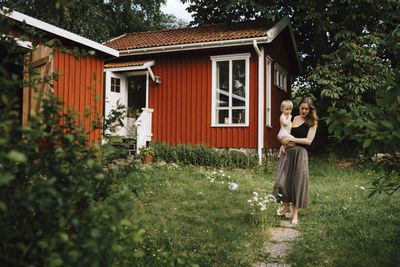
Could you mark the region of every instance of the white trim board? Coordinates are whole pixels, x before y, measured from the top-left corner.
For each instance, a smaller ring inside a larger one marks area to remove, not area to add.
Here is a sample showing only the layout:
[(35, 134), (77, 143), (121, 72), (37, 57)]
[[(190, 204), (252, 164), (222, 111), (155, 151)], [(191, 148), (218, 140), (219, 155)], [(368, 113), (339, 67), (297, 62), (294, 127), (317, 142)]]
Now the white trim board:
[(96, 50), (107, 54), (115, 57), (119, 57), (119, 51), (86, 38), (65, 30), (50, 24), (34, 18), (26, 15), (17, 11), (9, 12), (7, 8), (3, 8), (0, 12), (0, 14), (20, 22), (24, 22), (28, 25), (50, 33), (54, 35), (62, 37)]

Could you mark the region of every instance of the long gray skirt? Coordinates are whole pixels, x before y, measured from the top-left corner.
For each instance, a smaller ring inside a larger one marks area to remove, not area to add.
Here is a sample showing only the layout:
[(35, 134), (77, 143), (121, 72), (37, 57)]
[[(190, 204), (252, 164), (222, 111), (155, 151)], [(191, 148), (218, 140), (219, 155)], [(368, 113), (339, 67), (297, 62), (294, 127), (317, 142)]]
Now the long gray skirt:
[(286, 153), (281, 155), (277, 166), (275, 183), (273, 189), (273, 194), (278, 200), (283, 202), (292, 203), (293, 207), (302, 208), (308, 208), (308, 189), (309, 177), (308, 154), (307, 150), (303, 147), (299, 146), (295, 146), (290, 148), (286, 148)]

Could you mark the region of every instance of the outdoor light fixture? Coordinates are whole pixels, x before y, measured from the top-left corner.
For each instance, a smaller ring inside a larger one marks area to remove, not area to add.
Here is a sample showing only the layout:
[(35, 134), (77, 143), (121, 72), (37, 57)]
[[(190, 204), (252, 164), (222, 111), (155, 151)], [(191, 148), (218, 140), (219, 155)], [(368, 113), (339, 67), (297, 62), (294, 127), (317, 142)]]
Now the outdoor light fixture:
[(161, 81), (160, 76), (155, 76), (154, 82), (158, 85), (162, 82)]

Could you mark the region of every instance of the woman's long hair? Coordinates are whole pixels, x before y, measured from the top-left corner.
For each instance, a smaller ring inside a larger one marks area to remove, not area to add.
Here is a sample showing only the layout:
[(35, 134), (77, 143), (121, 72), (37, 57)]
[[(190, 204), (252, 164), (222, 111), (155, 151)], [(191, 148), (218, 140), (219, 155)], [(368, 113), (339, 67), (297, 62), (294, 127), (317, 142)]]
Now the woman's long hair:
[(300, 106), (303, 102), (304, 103), (308, 104), (309, 108), (309, 113), (306, 117), (305, 119), (305, 123), (310, 127), (311, 127), (318, 124), (318, 116), (315, 107), (311, 98), (307, 97), (304, 97), (300, 103)]

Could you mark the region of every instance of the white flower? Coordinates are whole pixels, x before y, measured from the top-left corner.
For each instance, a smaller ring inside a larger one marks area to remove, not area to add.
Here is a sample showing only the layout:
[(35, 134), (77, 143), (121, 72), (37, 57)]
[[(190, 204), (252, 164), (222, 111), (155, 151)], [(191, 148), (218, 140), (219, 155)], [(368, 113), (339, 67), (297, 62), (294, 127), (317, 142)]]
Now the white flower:
[(252, 198), (256, 201), (258, 201), (258, 197), (256, 196), (255, 196)]
[(228, 176), (229, 179), (232, 177)]
[(216, 174), (218, 172), (213, 171), (212, 174)]
[(360, 189), (364, 190), (366, 189), (362, 186), (360, 186)]
[(223, 173), (223, 170), (219, 170), (220, 173)]
[(236, 183), (230, 183), (228, 188), (231, 190), (238, 190), (238, 186), (239, 187)]
[(226, 174), (222, 174), (222, 177), (226, 176), (224, 175)]
[(258, 192), (253, 192), (254, 195), (258, 196)]
[(354, 186), (357, 188), (359, 188), (359, 186), (357, 185)]
[(253, 200), (249, 199), (248, 202), (251, 203), (252, 201)]
[(224, 184), (224, 181), (222, 181), (221, 184)]
[(282, 194), (278, 193), (278, 196), (280, 197), (284, 196)]
[(260, 209), (262, 211), (266, 210), (266, 206), (264, 205), (262, 205)]
[(214, 181), (214, 179), (211, 179), (212, 184)]

